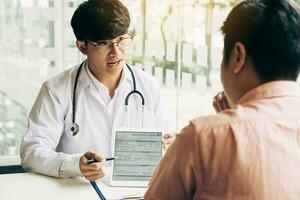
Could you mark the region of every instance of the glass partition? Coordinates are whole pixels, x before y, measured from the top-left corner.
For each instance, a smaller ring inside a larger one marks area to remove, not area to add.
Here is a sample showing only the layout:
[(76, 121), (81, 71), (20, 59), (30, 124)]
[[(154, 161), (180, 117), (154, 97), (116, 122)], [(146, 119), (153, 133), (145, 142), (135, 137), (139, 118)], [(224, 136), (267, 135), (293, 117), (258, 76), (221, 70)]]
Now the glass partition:
[[(178, 131), (186, 125), (193, 118), (214, 112), (211, 103), (212, 97), (222, 88), (219, 76), (223, 45), (223, 39), (219, 29), (222, 23), (232, 7), (239, 0), (123, 0), (130, 10), (132, 21), (131, 28), (136, 34), (133, 45), (127, 58), (127, 63), (144, 70), (154, 76), (161, 85), (175, 124), (171, 131)], [(0, 156), (18, 156), (21, 139), (27, 128), (27, 117), (42, 83), (51, 77), (79, 63), (84, 59), (75, 46), (75, 39), (70, 24), (71, 15), (82, 0), (0, 0), (0, 42), (1, 46), (0, 53)]]

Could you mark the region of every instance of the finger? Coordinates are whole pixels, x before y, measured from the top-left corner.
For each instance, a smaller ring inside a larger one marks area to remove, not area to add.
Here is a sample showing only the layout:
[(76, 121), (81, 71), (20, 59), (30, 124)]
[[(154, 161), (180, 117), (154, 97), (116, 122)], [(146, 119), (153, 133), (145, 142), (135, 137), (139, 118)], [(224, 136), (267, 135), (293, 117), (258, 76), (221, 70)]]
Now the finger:
[(213, 106), (216, 112), (218, 113), (219, 111), (217, 103), (216, 95), (213, 99)]
[(93, 158), (97, 161), (102, 163), (103, 162), (106, 160), (99, 154), (95, 153)]
[(163, 145), (167, 145), (168, 144), (172, 142), (169, 140), (163, 140), (162, 143)]
[(96, 171), (92, 170), (85, 171), (81, 174), (83, 175), (86, 176), (91, 176), (99, 174), (104, 174), (104, 172), (105, 174), (104, 169), (101, 169)]
[(167, 133), (163, 135), (162, 144), (164, 145), (167, 139), (171, 137), (171, 134)]
[(222, 111), (222, 105), (220, 105), (221, 98), (222, 96), (221, 97), (222, 92), (218, 92), (216, 96), (214, 96), (213, 101), (213, 107), (214, 107), (216, 112), (218, 113), (218, 112)]
[(173, 142), (175, 139), (175, 137), (167, 139), (163, 142), (166, 144), (169, 144)]
[(83, 172), (82, 175), (85, 177), (93, 176), (98, 174), (101, 172), (95, 171), (85, 171), (87, 172)]
[(226, 109), (230, 108), (228, 103), (226, 95), (223, 93), (222, 96), (222, 104), (224, 109)]
[(97, 163), (87, 164), (82, 165), (81, 169), (83, 172), (90, 171), (96, 171), (104, 169), (104, 162), (95, 162)]
[(82, 162), (86, 163), (87, 159), (95, 159), (95, 161), (100, 162), (102, 162), (104, 159), (101, 155), (94, 152), (89, 151), (85, 153), (84, 156), (86, 159), (82, 158)]
[(85, 155), (85, 154), (81, 156), (80, 159), (80, 163), (82, 163), (86, 164), (87, 163), (87, 159)]
[(165, 134), (164, 134), (163, 138), (166, 139), (173, 137), (171, 134), (167, 133)]
[(86, 151), (88, 152), (84, 153), (84, 157), (86, 157), (88, 159), (93, 159), (96, 153), (90, 151)]
[(83, 174), (85, 176), (93, 176), (99, 174), (99, 175), (104, 174), (105, 174), (104, 167), (100, 169), (95, 171), (96, 170), (92, 170), (84, 171)]
[(89, 169), (92, 164), (87, 163), (87, 157), (86, 159), (83, 155), (83, 158), (80, 159), (80, 165), (82, 169)]
[(222, 106), (220, 105), (218, 97), (217, 96), (214, 102), (215, 104), (215, 109), (217, 113), (222, 111)]
[(87, 176), (85, 178), (89, 180), (90, 181), (94, 181), (104, 176), (106, 174), (99, 174), (95, 175)]
[(100, 170), (104, 168), (104, 162), (95, 162), (97, 163), (93, 163), (89, 165), (90, 169), (93, 170)]
[(171, 146), (171, 142), (170, 144), (164, 144), (163, 146), (164, 150), (166, 150)]
[(84, 176), (85, 178), (91, 181), (94, 180), (96, 180), (106, 175), (103, 173), (102, 174), (98, 174), (88, 175)]
[(222, 94), (223, 93), (219, 93), (217, 97), (217, 102), (219, 110), (223, 111), (221, 110), (223, 110), (222, 97), (223, 99)]

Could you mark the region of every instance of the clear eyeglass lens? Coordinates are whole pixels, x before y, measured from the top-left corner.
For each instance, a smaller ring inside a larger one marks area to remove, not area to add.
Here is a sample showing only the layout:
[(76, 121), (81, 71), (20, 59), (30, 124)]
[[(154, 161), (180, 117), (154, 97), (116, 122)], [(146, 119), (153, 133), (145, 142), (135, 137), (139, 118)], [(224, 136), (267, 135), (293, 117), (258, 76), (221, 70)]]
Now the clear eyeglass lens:
[(98, 43), (97, 47), (100, 48), (111, 49), (111, 48), (113, 45), (117, 46), (121, 49), (124, 50), (128, 49), (131, 43), (131, 40), (133, 40), (129, 37), (125, 38), (123, 38), (116, 42), (106, 41), (104, 41), (100, 43)]
[(110, 42), (106, 41), (100, 41), (102, 42), (98, 42), (96, 45), (96, 46), (102, 48), (100, 47), (104, 47), (110, 45)]
[(123, 37), (125, 38), (120, 38), (119, 41), (114, 42), (110, 41), (101, 41), (93, 43), (94, 42), (90, 42), (92, 45), (98, 48), (105, 49), (110, 49), (113, 45), (117, 46), (123, 50), (125, 50), (129, 48), (131, 44), (132, 40), (132, 37)]
[(121, 39), (118, 43), (118, 46), (124, 49), (128, 49), (131, 44), (132, 39), (130, 38), (125, 38)]

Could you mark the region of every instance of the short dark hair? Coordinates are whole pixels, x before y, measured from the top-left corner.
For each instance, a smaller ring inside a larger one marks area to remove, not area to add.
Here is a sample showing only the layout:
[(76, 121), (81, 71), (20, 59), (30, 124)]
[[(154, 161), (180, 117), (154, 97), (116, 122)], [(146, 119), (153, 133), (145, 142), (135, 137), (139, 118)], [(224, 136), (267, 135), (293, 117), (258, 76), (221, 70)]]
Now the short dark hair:
[(228, 16), (221, 29), (224, 35), (224, 60), (225, 64), (228, 64), (231, 52), (236, 42), (242, 42), (245, 46), (248, 58), (250, 58), (256, 72), (262, 82), (265, 82), (277, 80), (297, 80), (300, 66), (300, 18), (299, 9), (293, 4), (287, 0), (246, 0), (235, 6)]
[(75, 11), (70, 22), (77, 40), (86, 41), (86, 40), (93, 41), (112, 39), (126, 33), (130, 24), (130, 18), (128, 10), (119, 0), (88, 0), (79, 5), (79, 6)]

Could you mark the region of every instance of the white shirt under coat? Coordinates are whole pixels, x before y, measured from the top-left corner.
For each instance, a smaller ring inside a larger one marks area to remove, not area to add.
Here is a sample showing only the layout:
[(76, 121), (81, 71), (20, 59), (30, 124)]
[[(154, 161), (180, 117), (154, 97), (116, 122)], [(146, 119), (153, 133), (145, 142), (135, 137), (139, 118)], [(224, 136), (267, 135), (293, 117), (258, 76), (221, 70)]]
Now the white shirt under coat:
[[(70, 127), (72, 123), (72, 95), (75, 78), (79, 65), (72, 68), (62, 73), (47, 81), (43, 84), (30, 113), (28, 121), (28, 129), (21, 145), (20, 153), (22, 166), (29, 171), (44, 174), (51, 176), (64, 178), (76, 176), (80, 176), (79, 159), (82, 154), (89, 150), (99, 153), (104, 157), (110, 157), (112, 154), (112, 134), (118, 128), (128, 127), (133, 128), (140, 128), (142, 125), (142, 110), (141, 98), (135, 94), (130, 97), (127, 115), (125, 111), (125, 98), (129, 92), (133, 91), (133, 81), (129, 69), (124, 65), (119, 85), (115, 91), (114, 97), (110, 98), (108, 89), (94, 77), (87, 66), (86, 61), (79, 76), (76, 92), (76, 117), (75, 122), (79, 124), (80, 128), (80, 132), (75, 136), (70, 135)], [(137, 90), (143, 94), (145, 100), (143, 128), (160, 129), (164, 131), (169, 131), (171, 127), (171, 123), (161, 92), (159, 85), (152, 76), (141, 70), (131, 67), (135, 76)]]

